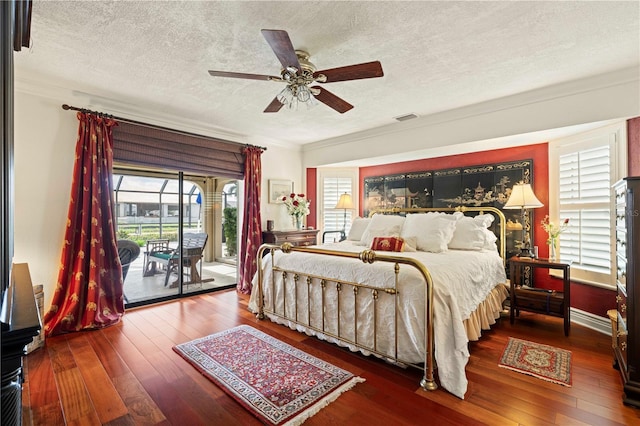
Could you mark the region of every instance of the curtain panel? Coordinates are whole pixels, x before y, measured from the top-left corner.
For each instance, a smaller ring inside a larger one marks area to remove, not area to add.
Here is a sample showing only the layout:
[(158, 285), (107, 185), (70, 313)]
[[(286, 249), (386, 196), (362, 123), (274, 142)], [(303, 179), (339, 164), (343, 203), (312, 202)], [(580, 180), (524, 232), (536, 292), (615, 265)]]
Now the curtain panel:
[(260, 147), (248, 147), (243, 150), (246, 157), (244, 170), (245, 180), (245, 207), (243, 215), (243, 220), (241, 236), (241, 249), (239, 254), (240, 266), (240, 273), (237, 285), (237, 291), (247, 294), (251, 292), (252, 285), (251, 281), (257, 270), (257, 252), (262, 242), (261, 218), (260, 209), (261, 179), (261, 155), (263, 151)]
[(114, 120), (80, 112), (76, 114), (80, 122), (75, 153), (75, 162), (68, 215), (57, 282), (51, 306), (44, 319), (46, 335), (50, 336), (66, 332), (102, 328), (118, 322), (124, 312), (122, 269), (118, 254), (115, 226), (113, 218), (113, 194), (112, 171), (113, 166), (112, 131), (117, 124)]

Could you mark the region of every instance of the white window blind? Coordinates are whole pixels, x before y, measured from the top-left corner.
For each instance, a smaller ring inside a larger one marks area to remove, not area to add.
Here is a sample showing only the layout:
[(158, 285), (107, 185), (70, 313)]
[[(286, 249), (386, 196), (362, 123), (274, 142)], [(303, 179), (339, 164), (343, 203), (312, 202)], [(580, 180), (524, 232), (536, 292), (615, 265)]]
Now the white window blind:
[(599, 282), (611, 283), (611, 212), (610, 208), (611, 198), (612, 155), (610, 146), (605, 140), (605, 145), (567, 153), (559, 156), (559, 220), (569, 219), (570, 227), (560, 235), (560, 255), (562, 261), (572, 261), (572, 269), (576, 267), (597, 274)]
[[(339, 209), (335, 209), (339, 199), (342, 194), (347, 193), (353, 196), (352, 177), (324, 177), (322, 181), (323, 187), (323, 227), (324, 231), (339, 230), (345, 228), (345, 232), (348, 233), (350, 228), (353, 212), (352, 210)], [(336, 234), (336, 239), (340, 236)], [(346, 225), (345, 223), (346, 216)]]

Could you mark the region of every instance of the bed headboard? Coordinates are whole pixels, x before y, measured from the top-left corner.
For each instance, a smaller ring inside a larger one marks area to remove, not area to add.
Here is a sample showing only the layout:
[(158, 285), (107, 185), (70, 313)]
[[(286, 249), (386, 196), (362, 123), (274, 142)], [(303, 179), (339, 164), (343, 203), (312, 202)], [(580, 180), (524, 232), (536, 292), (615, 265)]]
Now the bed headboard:
[(382, 209), (374, 210), (369, 213), (369, 218), (376, 214), (388, 214), (403, 215), (415, 213), (440, 212), (449, 213), (460, 212), (467, 216), (474, 216), (482, 214), (490, 214), (494, 216), (494, 221), (488, 229), (496, 234), (498, 251), (503, 260), (503, 264), (506, 265), (506, 220), (505, 216), (501, 210), (497, 208), (488, 206), (481, 207), (477, 207), (457, 206), (459, 207), (443, 208), (400, 208)]

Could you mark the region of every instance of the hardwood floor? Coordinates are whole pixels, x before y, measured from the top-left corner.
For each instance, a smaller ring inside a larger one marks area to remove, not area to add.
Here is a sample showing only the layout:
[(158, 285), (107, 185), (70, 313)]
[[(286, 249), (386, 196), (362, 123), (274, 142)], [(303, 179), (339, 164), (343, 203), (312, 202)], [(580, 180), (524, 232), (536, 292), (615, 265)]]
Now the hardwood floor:
[[(246, 308), (248, 298), (230, 290), (128, 311), (120, 324), (99, 331), (70, 334), (46, 339), (46, 346), (26, 356), (23, 398), (24, 424), (45, 425), (122, 425), (145, 424), (180, 425), (256, 425), (261, 423), (220, 389), (199, 373), (171, 349), (174, 345), (242, 324), (249, 324), (275, 337), (366, 379), (307, 421), (307, 425), (409, 425), (426, 424), (449, 425), (540, 425), (551, 424), (574, 425), (640, 425), (640, 411), (623, 405), (621, 401), (622, 388), (619, 373), (612, 368), (611, 337), (572, 324), (570, 337), (564, 337), (561, 319), (522, 312), (520, 317), (513, 326), (504, 318), (478, 342), (470, 343), (471, 356), (467, 369), (469, 388), (463, 401), (440, 389), (428, 393), (419, 389), (420, 371), (395, 367), (374, 358), (359, 355), (266, 321), (258, 321)], [(573, 387), (564, 387), (498, 367), (498, 361), (510, 335), (571, 350), (573, 359)]]

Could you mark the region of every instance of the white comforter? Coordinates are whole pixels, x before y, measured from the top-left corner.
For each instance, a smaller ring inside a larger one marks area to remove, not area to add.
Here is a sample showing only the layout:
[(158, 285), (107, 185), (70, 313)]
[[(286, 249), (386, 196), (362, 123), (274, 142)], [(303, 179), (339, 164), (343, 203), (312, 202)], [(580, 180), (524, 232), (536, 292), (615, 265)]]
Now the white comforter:
[[(502, 261), (497, 252), (451, 250), (444, 253), (410, 252), (388, 254), (415, 258), (423, 263), (430, 272), (434, 285), (434, 310), (435, 354), (440, 385), (459, 398), (464, 397), (467, 387), (465, 368), (469, 357), (467, 337), (463, 323), (485, 298), (495, 286), (506, 281), (506, 276)], [(385, 263), (363, 264), (360, 260), (301, 253), (284, 254), (277, 250), (274, 264), (284, 269), (321, 276), (331, 276), (338, 280), (358, 282), (378, 287), (387, 286), (394, 281), (393, 264)], [(399, 346), (398, 358), (414, 363), (424, 362), (425, 335), (424, 326), (424, 281), (415, 268), (403, 265), (400, 271), (399, 292), (401, 305), (398, 334)], [(377, 350), (392, 355), (394, 346), (393, 329), (393, 304), (385, 301), (386, 294), (382, 294), (378, 302), (378, 329)], [(353, 338), (353, 311), (343, 299), (349, 296), (342, 294), (340, 312), (341, 334)], [(271, 256), (265, 256), (263, 264), (265, 306), (271, 305)], [(353, 252), (361, 252), (365, 247), (346, 242), (322, 245), (322, 248)], [(358, 323), (358, 342), (373, 342), (373, 327), (363, 327)], [(271, 319), (312, 335), (335, 342), (332, 338), (275, 317)], [(298, 318), (305, 322), (307, 317), (306, 290), (298, 290), (298, 296), (302, 301), (298, 308)], [(357, 301), (359, 317), (366, 315), (371, 316), (371, 312), (363, 314), (373, 303), (370, 297), (359, 297)], [(325, 313), (337, 310), (332, 296), (336, 294), (333, 286), (327, 286)], [(296, 296), (292, 285), (287, 285), (287, 314), (294, 315), (293, 300)], [(249, 308), (257, 313), (257, 277), (256, 273)], [(316, 325), (322, 323), (321, 313), (312, 309), (311, 324)], [(281, 288), (276, 290), (279, 302), (277, 311), (282, 312)], [(327, 330), (336, 334), (338, 325), (328, 322)], [(276, 283), (280, 283), (282, 274), (276, 274)]]

